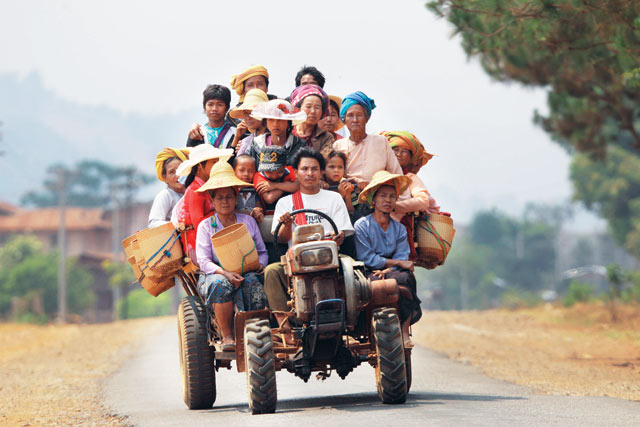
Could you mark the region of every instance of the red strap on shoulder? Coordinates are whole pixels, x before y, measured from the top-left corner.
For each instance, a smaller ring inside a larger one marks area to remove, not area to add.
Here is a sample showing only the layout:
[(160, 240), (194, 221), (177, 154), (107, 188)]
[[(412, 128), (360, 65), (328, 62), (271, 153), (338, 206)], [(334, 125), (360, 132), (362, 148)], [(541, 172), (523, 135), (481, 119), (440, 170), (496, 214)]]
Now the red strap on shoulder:
[[(292, 194), (293, 206), (294, 210), (304, 209), (301, 193), (302, 192), (298, 191)], [(299, 225), (306, 225), (307, 223), (306, 216), (304, 213), (300, 213), (296, 215), (296, 224)]]

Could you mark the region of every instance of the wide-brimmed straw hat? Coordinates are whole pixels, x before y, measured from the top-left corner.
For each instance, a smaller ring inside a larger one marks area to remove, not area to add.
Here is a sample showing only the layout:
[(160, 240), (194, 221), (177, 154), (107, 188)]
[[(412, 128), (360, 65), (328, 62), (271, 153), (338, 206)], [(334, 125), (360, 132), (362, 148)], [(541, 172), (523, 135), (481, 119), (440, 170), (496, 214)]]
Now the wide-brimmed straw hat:
[(243, 103), (237, 107), (230, 110), (229, 115), (230, 116), (235, 119), (243, 119), (243, 111), (251, 111), (261, 104), (269, 101), (268, 97), (266, 93), (260, 89), (250, 89), (245, 95)]
[(275, 99), (264, 103), (260, 104), (252, 111), (251, 116), (252, 117), (259, 120), (265, 119), (290, 120), (295, 125), (304, 122), (306, 119), (306, 113), (301, 111), (294, 113), (290, 103), (288, 101), (280, 99)]
[(334, 132), (336, 132), (344, 127), (345, 125), (340, 118), (340, 110), (342, 102), (342, 98), (339, 97), (334, 95), (329, 95), (329, 99), (335, 103), (337, 107), (337, 111), (339, 120)]
[(395, 187), (397, 195), (402, 194), (409, 186), (411, 182), (410, 178), (404, 175), (398, 174), (393, 174), (385, 170), (383, 170), (375, 173), (369, 183), (361, 192), (358, 199), (360, 203), (370, 203), (379, 187), (386, 185), (390, 185)]
[(221, 188), (232, 187), (240, 187), (251, 186), (251, 184), (243, 181), (236, 177), (232, 167), (227, 161), (220, 161), (211, 168), (209, 179), (195, 192), (202, 192)]
[(207, 143), (204, 143), (192, 148), (189, 154), (189, 159), (180, 164), (176, 171), (177, 176), (186, 176), (190, 174), (192, 167), (202, 162), (213, 159), (222, 159), (226, 160), (232, 156), (234, 151), (233, 149), (218, 149)]

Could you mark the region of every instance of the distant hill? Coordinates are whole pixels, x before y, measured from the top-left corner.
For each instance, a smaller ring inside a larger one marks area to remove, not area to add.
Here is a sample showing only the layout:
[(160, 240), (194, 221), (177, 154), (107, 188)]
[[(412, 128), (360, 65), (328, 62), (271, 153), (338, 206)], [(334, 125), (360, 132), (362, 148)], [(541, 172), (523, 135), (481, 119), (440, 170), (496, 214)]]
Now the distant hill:
[[(154, 173), (153, 167), (155, 154), (164, 147), (171, 146), (181, 147), (185, 145), (187, 132), (192, 122), (204, 120), (201, 109), (195, 106), (193, 110), (179, 113), (150, 116), (135, 114), (125, 114), (109, 108), (86, 106), (66, 101), (44, 87), (38, 74), (33, 73), (22, 79), (14, 74), (0, 74), (0, 119), (2, 126), (3, 139), (0, 143), (0, 151), (6, 152), (0, 159), (0, 200), (16, 203), (26, 191), (39, 188), (44, 178), (47, 167), (53, 163), (61, 162), (70, 165), (82, 159), (96, 158), (111, 164), (124, 165), (134, 164), (147, 173)], [(159, 183), (148, 188), (138, 197), (143, 200), (152, 198), (154, 193), (161, 187)]]

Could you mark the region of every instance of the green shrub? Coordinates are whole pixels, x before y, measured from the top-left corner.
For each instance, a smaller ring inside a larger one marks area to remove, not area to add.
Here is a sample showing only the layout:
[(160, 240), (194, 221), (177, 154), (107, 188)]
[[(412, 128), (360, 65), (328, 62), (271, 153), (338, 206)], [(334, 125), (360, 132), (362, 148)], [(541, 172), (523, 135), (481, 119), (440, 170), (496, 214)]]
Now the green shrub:
[[(41, 292), (44, 311), (49, 317), (53, 317), (58, 311), (57, 302), (58, 286), (57, 282), (58, 266), (58, 257), (56, 252), (44, 252), (40, 244), (34, 236), (13, 236), (0, 250), (0, 314), (7, 315), (11, 309), (11, 297), (22, 297), (33, 292)], [(70, 313), (82, 314), (87, 307), (91, 305), (95, 297), (91, 287), (93, 279), (90, 273), (85, 267), (78, 265), (75, 259), (67, 259), (67, 299), (68, 309)]]
[(566, 307), (570, 307), (579, 302), (587, 302), (593, 299), (593, 289), (591, 285), (586, 283), (579, 282), (574, 280), (570, 284), (566, 294), (564, 298), (563, 302)]
[(156, 297), (154, 297), (141, 287), (130, 292), (127, 297), (120, 300), (117, 305), (118, 312), (121, 319), (141, 318), (145, 317), (162, 316), (172, 314), (171, 303), (171, 295), (172, 289)]

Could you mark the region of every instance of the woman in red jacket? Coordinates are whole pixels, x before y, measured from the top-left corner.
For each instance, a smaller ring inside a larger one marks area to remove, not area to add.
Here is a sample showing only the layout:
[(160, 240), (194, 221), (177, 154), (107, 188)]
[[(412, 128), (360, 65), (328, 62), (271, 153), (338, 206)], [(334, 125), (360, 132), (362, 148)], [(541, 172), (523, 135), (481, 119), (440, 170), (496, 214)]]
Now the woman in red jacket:
[(195, 252), (197, 228), (202, 220), (213, 212), (213, 207), (207, 193), (196, 192), (209, 178), (211, 168), (218, 160), (227, 161), (233, 154), (233, 149), (218, 149), (208, 144), (201, 144), (191, 149), (188, 160), (184, 161), (177, 169), (176, 174), (180, 176), (188, 176), (185, 185), (186, 189), (181, 210), (178, 216), (178, 222), (183, 225), (186, 231), (182, 236), (184, 250), (195, 263), (196, 260)]

